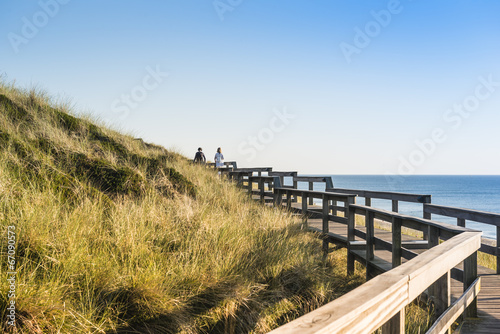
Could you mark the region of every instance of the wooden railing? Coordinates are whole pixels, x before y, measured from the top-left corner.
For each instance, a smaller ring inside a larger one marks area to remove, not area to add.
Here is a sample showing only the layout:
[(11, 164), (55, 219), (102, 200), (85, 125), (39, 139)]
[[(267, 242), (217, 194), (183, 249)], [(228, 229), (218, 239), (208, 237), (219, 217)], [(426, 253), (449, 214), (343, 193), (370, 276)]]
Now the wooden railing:
[[(480, 243), (480, 232), (464, 232), (429, 250), (412, 260), (374, 278), (356, 289), (337, 299), (313, 311), (270, 332), (274, 334), (287, 333), (307, 334), (320, 333), (371, 333), (379, 328), (385, 333), (404, 333), (404, 319), (405, 307), (437, 281), (449, 281), (449, 270), (463, 260), (474, 262), (475, 255)], [(477, 278), (457, 301), (438, 319), (427, 333), (444, 333), (478, 294), (480, 285), (480, 278)]]
[(496, 273), (500, 275), (500, 214), (452, 207), (447, 206), (426, 204), (424, 207), (424, 217), (431, 219), (432, 214), (456, 218), (457, 220), (457, 225), (464, 227), (466, 226), (466, 221), (470, 221), (482, 223), (495, 226), (496, 228), (496, 236), (495, 240), (484, 238), (482, 240), (480, 251), (492, 255), (496, 256)]
[[(286, 206), (290, 211), (292, 208), (292, 197), (300, 197), (302, 205), (301, 210), (302, 213), (306, 222), (310, 213), (320, 214), (322, 221), (322, 227), (323, 251), (325, 256), (328, 254), (330, 241), (329, 236), (329, 222), (331, 221), (341, 223), (347, 226), (350, 206), (354, 203), (356, 195), (350, 194), (341, 194), (329, 192), (324, 192), (309, 190), (304, 190), (276, 187), (274, 189), (274, 205), (279, 207), (283, 205), (283, 195), (286, 199)], [(319, 213), (317, 210), (312, 211), (308, 207), (308, 199), (316, 199), (322, 199), (322, 206)], [(339, 216), (337, 209), (332, 210), (331, 202), (339, 202), (343, 203), (343, 214)], [(277, 184), (277, 179), (274, 183)]]
[[(224, 168), (237, 169), (237, 162), (235, 161), (229, 161), (227, 162), (223, 162), (224, 166), (225, 167), (218, 167), (220, 168)], [(206, 166), (215, 168), (216, 164), (214, 163), (207, 163)]]
[[(331, 177), (329, 176), (297, 176), (293, 178), (294, 184), (298, 182), (307, 182), (308, 184), (308, 190), (314, 190), (314, 184), (317, 183), (323, 183), (325, 184), (325, 188), (333, 188), (333, 181)], [(313, 205), (313, 198), (309, 198), (309, 205)]]
[[(434, 307), (437, 319), (427, 333), (443, 333), (448, 331), (452, 323), (461, 315), (477, 316), (477, 297), (480, 287), (480, 280), (477, 276), (477, 252), (481, 245), (481, 233), (462, 226), (455, 226), (431, 220), (430, 214), (438, 214), (482, 222), (492, 219), (489, 223), (500, 226), (497, 215), (476, 212), (473, 216), (469, 210), (430, 205), (430, 195), (422, 195), (329, 188), (325, 191), (304, 190), (296, 189), (298, 182), (327, 182), (329, 177), (302, 177), (293, 172), (276, 172), (269, 168), (253, 169), (239, 169), (227, 172), (228, 177), (236, 181), (252, 195), (258, 195), (261, 201), (301, 213), (307, 223), (308, 217), (321, 217), (322, 227), (318, 232), (323, 240), (323, 252), (327, 255), (330, 242), (340, 243), (348, 249), (347, 271), (353, 272), (355, 259), (365, 265), (368, 282), (338, 299), (275, 330), (271, 333), (371, 333), (380, 327), (383, 333), (404, 333), (404, 314), (406, 306), (423, 294)], [(395, 201), (423, 203), (424, 219), (401, 214)], [(371, 207), (369, 199), (364, 205), (354, 204), (357, 196), (368, 198), (381, 198), (393, 201), (393, 212)], [(375, 221), (390, 225), (392, 237), (389, 242), (375, 236)], [(452, 277), (463, 281), (463, 292), (451, 306), (451, 287), (450, 282)], [(421, 232), (429, 240), (403, 241), (402, 228)], [(345, 225), (345, 236), (333, 235), (329, 230), (330, 221)], [(391, 262), (376, 257), (376, 249), (389, 250), (392, 254)], [(284, 176), (293, 176), (294, 186), (282, 186)], [(320, 199), (322, 204), (311, 207), (312, 199)], [(359, 226), (355, 220), (364, 217), (364, 226)], [(426, 250), (419, 255), (414, 249)], [(300, 198), (301, 205), (294, 204)], [(456, 268), (461, 262), (463, 269)], [(254, 189), (255, 182), (259, 186)]]
[(331, 188), (327, 188), (326, 191), (330, 191), (340, 193), (344, 193), (355, 194), (359, 197), (364, 197), (366, 206), (371, 206), (372, 204), (371, 199), (381, 199), (388, 200), (392, 202), (392, 212), (399, 212), (399, 202), (426, 203), (431, 203), (431, 195), (412, 194), (395, 192), (375, 191), (361, 190), (351, 189)]
[[(332, 302), (331, 310), (337, 310), (332, 314), (325, 314), (329, 304), (274, 331), (276, 333), (303, 333), (344, 332), (338, 328), (348, 329), (353, 333), (370, 333), (380, 327), (384, 333), (404, 333), (404, 308), (416, 298), (426, 291), (427, 298), (433, 305), (436, 315), (440, 316), (429, 333), (439, 333), (448, 328), (465, 310), (468, 316), (474, 316), (477, 312), (476, 297), (480, 287), (477, 275), (477, 251), (480, 246), (481, 232), (417, 217), (408, 216), (367, 206), (353, 204), (355, 195), (274, 187), (275, 205), (283, 205), (283, 195), (286, 199), (285, 206), (291, 209), (292, 196), (301, 197), (303, 214), (309, 211), (307, 198), (321, 198), (323, 202), (322, 213), (323, 251), (328, 252), (328, 238), (330, 221), (346, 224), (348, 256), (348, 272), (354, 272), (354, 261), (358, 260), (365, 265), (367, 278), (377, 277), (376, 283), (368, 283), (349, 293), (349, 297)], [(409, 244), (402, 243), (402, 227), (419, 231), (428, 231), (429, 239), (423, 246), (432, 248), (419, 255), (406, 248)], [(392, 224), (392, 241), (389, 242), (375, 237), (374, 219)], [(452, 269), (459, 273), (455, 276), (463, 281), (464, 292), (455, 304), (450, 306)], [(375, 257), (375, 248), (392, 251), (392, 259), (391, 263)], [(336, 216), (329, 201), (344, 202), (344, 216)], [(365, 217), (365, 233), (356, 227), (356, 215)], [(463, 261), (463, 270), (454, 268)], [(358, 319), (347, 320), (354, 314), (358, 314)], [(394, 269), (400, 266), (405, 267), (403, 271)], [(331, 319), (322, 323), (318, 320), (326, 318)], [(367, 318), (366, 312), (367, 308), (372, 311)], [(402, 265), (402, 259), (409, 260)], [(396, 294), (401, 300), (394, 300)], [(353, 299), (361, 300), (354, 304)], [(383, 279), (378, 278), (381, 272)], [(307, 324), (307, 330), (303, 327)]]

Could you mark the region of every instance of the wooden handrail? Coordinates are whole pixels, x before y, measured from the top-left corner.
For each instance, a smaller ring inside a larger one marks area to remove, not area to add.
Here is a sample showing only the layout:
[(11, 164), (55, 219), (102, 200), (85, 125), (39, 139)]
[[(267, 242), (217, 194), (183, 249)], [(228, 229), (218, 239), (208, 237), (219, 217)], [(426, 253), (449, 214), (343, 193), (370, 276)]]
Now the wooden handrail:
[[(481, 246), (481, 232), (462, 227), (439, 222), (429, 219), (431, 213), (442, 212), (465, 215), (470, 220), (471, 210), (430, 205), (431, 196), (388, 192), (374, 192), (359, 190), (354, 193), (348, 189), (329, 188), (325, 191), (312, 191), (312, 182), (328, 182), (329, 177), (309, 177), (293, 176), (294, 182), (293, 188), (283, 186), (282, 178), (295, 172), (276, 172), (268, 171), (268, 176), (261, 176), (262, 169), (248, 169), (228, 172), (242, 182), (245, 175), (249, 193), (260, 195), (261, 200), (272, 195), (274, 204), (283, 207), (283, 196), (286, 196), (286, 208), (292, 209), (292, 200), (302, 197), (302, 213), (307, 223), (307, 215), (312, 214), (322, 217), (321, 237), (325, 256), (328, 252), (329, 236), (329, 225), (331, 221), (346, 224), (347, 236), (342, 243), (348, 247), (348, 271), (354, 269), (354, 253), (365, 258), (368, 277), (368, 268), (375, 255), (375, 245), (380, 246), (392, 252), (392, 265), (381, 267), (385, 272), (373, 278), (361, 286), (336, 300), (293, 321), (271, 332), (276, 334), (284, 333), (371, 333), (382, 326), (383, 332), (404, 333), (404, 311), (406, 306), (425, 291), (435, 304), (436, 313), (440, 317), (427, 334), (443, 333), (456, 318), (465, 312), (466, 316), (474, 316), (477, 311), (477, 296), (480, 286), (480, 279), (477, 279), (477, 251)], [(404, 248), (401, 233), (402, 227), (419, 230), (428, 235), (428, 240), (419, 241), (418, 247), (426, 246), (431, 248), (419, 255)], [(458, 271), (455, 267), (463, 261), (464, 264), (459, 276), (464, 284), (464, 293), (455, 304), (449, 306), (450, 294), (450, 276)], [(397, 212), (397, 201), (424, 203), (424, 218), (409, 216)], [(354, 204), (357, 195), (373, 198), (389, 199), (393, 201), (393, 211), (384, 210), (365, 205)], [(374, 219), (385, 221), (392, 225), (392, 242), (376, 238), (374, 231)], [(365, 215), (366, 233), (356, 228), (356, 215)], [(314, 199), (322, 199), (322, 207), (312, 209), (307, 206)], [(309, 182), (310, 190), (297, 189), (297, 182)], [(490, 219), (492, 214), (482, 213), (481, 218)], [(258, 191), (253, 189), (253, 183), (259, 183)], [(354, 241), (361, 236), (366, 241)], [(343, 202), (345, 206), (338, 206), (336, 202)], [(404, 257), (409, 260), (404, 263), (400, 259)], [(336, 215), (336, 211), (341, 211), (343, 216)], [(269, 190), (264, 189), (265, 184), (269, 185)], [(253, 172), (258, 172), (259, 176), (254, 176)], [(293, 209), (298, 210), (296, 204)]]
[(455, 218), (457, 219), (457, 225), (465, 227), (466, 225), (466, 221), (470, 221), (482, 223), (495, 226), (496, 228), (496, 240), (494, 240), (483, 238), (480, 251), (492, 255), (496, 256), (496, 273), (500, 275), (500, 214), (454, 207), (431, 204), (424, 204), (424, 216), (430, 219), (433, 214)]
[(380, 199), (401, 201), (419, 203), (431, 203), (431, 195), (413, 194), (395, 192), (377, 191), (359, 190), (353, 189), (333, 188), (329, 188), (325, 190), (340, 193), (349, 193), (358, 195), (360, 197)]
[(500, 214), (498, 214), (487, 212), (453, 207), (440, 205), (430, 204), (425, 204), (424, 207), (424, 212), (431, 214), (437, 214), (442, 216), (446, 216), (455, 218), (479, 222), (500, 227)]
[(400, 320), (406, 306), (410, 303), (432, 284), (448, 272), (455, 266), (476, 252), (480, 245), (481, 232), (464, 232), (390, 271), (376, 277), (354, 290), (339, 298), (317, 309), (270, 332), (274, 334), (287, 333), (296, 334), (331, 333), (371, 333), (395, 317)]

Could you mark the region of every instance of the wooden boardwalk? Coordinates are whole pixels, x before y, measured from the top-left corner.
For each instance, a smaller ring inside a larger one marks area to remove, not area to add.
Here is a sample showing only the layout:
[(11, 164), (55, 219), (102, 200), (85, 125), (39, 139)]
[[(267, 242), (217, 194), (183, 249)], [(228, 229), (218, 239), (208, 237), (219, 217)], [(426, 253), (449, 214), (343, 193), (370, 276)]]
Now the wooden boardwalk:
[[(481, 288), (478, 300), (478, 319), (468, 319), (457, 328), (455, 334), (484, 333), (500, 333), (500, 275), (495, 274), (493, 270), (484, 267), (478, 266), (478, 273), (481, 278)], [(347, 230), (345, 225), (339, 223), (329, 222), (329, 228), (331, 236), (337, 240), (340, 245), (347, 238)], [(386, 268), (391, 268), (391, 253), (383, 250), (375, 250), (375, 256), (381, 260), (386, 265), (380, 265)], [(463, 283), (452, 279), (452, 288), (451, 293), (453, 303), (457, 296), (461, 295), (463, 291)], [(308, 224), (311, 230), (321, 232), (322, 224), (322, 219), (309, 219)], [(379, 229), (375, 230), (376, 237), (390, 242), (392, 235), (390, 231)], [(405, 235), (403, 241), (419, 240), (417, 238)], [(424, 249), (415, 249), (414, 251), (418, 253), (425, 251)]]
[[(477, 249), (478, 231), (465, 229), (465, 221), (469, 220), (495, 225), (500, 229), (500, 215), (484, 212), (428, 204), (430, 200), (430, 195), (422, 195), (337, 189), (331, 189), (328, 193), (328, 179), (316, 177), (297, 177), (295, 171), (293, 176), (294, 187), (284, 187), (277, 185), (278, 191), (269, 193), (264, 190), (264, 184), (273, 179), (277, 184), (281, 184), (276, 177), (261, 176), (261, 170), (270, 173), (271, 168), (260, 168), (258, 177), (248, 175), (248, 188), (253, 198), (271, 206), (276, 202), (289, 207), (299, 215), (302, 209), (308, 212), (308, 229), (321, 233), (328, 223), (328, 236), (323, 243), (323, 251), (328, 252), (328, 242), (349, 248), (348, 272), (354, 268), (352, 264), (353, 258), (365, 265), (368, 278), (374, 277), (383, 272), (387, 272), (382, 281), (378, 280), (376, 284), (383, 283), (391, 275), (393, 266), (398, 266), (423, 253), (423, 260), (401, 267), (415, 290), (402, 290), (398, 293), (411, 293), (418, 290), (418, 294), (412, 294), (411, 300), (427, 290), (416, 278), (419, 273), (406, 270), (423, 262), (434, 271), (434, 276), (425, 278), (434, 285), (425, 285), (433, 291), (432, 296), (441, 303), (437, 307), (442, 308), (446, 300), (446, 294), (440, 293), (448, 287), (452, 303), (457, 302), (455, 307), (444, 306), (446, 312), (429, 330), (433, 333), (443, 333), (464, 309), (461, 305), (470, 306), (464, 314), (476, 315), (473, 299), (477, 300), (477, 318), (467, 318), (465, 322), (458, 320), (460, 324), (455, 333), (500, 333), (500, 276), (493, 270), (478, 266), (475, 259), (467, 249)], [(371, 321), (360, 331), (368, 333), (382, 325), (384, 333), (404, 333), (404, 309), (398, 309), (402, 311), (390, 318), (380, 318), (371, 316), (358, 318)], [(423, 219), (398, 214), (398, 201), (403, 201), (423, 203)], [(314, 320), (316, 316), (325, 317), (319, 309), (281, 328), (275, 332), (284, 333), (294, 328), (295, 324), (311, 326), (307, 319), (309, 315)], [(371, 198), (380, 198), (392, 201), (392, 212), (371, 208)], [(500, 244), (484, 240), (479, 242), (482, 251), (493, 255), (497, 254)], [(430, 220), (432, 214), (457, 218), (457, 227)], [(380, 298), (380, 311), (392, 309), (386, 312), (397, 312), (399, 305)], [(439, 262), (443, 257), (441, 250), (456, 252), (457, 261), (464, 261), (454, 269), (453, 257), (446, 258), (446, 263)], [(312, 182), (327, 182), (327, 192), (312, 191)], [(364, 216), (369, 229), (354, 223), (358, 214)], [(309, 190), (299, 190), (295, 181), (305, 181), (309, 181)], [(451, 270), (450, 283), (446, 283), (446, 279), (437, 279), (447, 270)], [(357, 205), (352, 196), (360, 196), (365, 198), (365, 206)], [(405, 234), (402, 229), (409, 228), (413, 231), (419, 230), (415, 237)], [(439, 241), (447, 243), (452, 237), (456, 246), (440, 246)], [(334, 315), (343, 325), (351, 320)], [(271, 172), (279, 176), (290, 176), (291, 172)], [(296, 202), (297, 196), (303, 200), (305, 195), (308, 204)], [(377, 228), (377, 223), (375, 217), (382, 219), (382, 228)], [(322, 200), (322, 205), (314, 205), (312, 198)], [(380, 293), (371, 297), (374, 302), (385, 293)], [(249, 186), (255, 182), (259, 183), (259, 190)], [(429, 233), (428, 240), (423, 240), (423, 233)], [(398, 226), (394, 233), (390, 230), (393, 225)], [(392, 299), (391, 295), (386, 292), (384, 298)], [(343, 303), (340, 309), (336, 307), (335, 310), (345, 310)], [(313, 325), (321, 331), (322, 325)], [(500, 258), (497, 258), (497, 266), (500, 266)], [(388, 289), (393, 289), (396, 285), (389, 285)], [(464, 283), (469, 288), (464, 292)], [(338, 327), (329, 328), (336, 332)], [(240, 175), (238, 171), (237, 178), (241, 182)], [(434, 259), (434, 266), (428, 261)], [(481, 282), (474, 278), (481, 276)], [(314, 329), (307, 333), (317, 333)], [(283, 194), (287, 200), (282, 201)], [(348, 232), (351, 239), (348, 243)], [(478, 298), (474, 297), (479, 290)], [(348, 213), (347, 217), (341, 212)], [(368, 253), (370, 260), (366, 260)]]

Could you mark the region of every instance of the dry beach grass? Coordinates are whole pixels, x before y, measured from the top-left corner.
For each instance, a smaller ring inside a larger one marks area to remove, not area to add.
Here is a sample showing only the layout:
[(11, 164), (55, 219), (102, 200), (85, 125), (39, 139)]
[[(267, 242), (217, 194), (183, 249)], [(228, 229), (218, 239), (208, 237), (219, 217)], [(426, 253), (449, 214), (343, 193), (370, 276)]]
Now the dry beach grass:
[(78, 118), (71, 116), (67, 106), (54, 104), (45, 94), (35, 90), (25, 91), (3, 83), (0, 88), (0, 214), (3, 233), (0, 241), (2, 274), (7, 272), (7, 226), (16, 226), (16, 279), (15, 284), (16, 328), (5, 323), (9, 286), (5, 279), (0, 281), (0, 313), (3, 331), (22, 333), (113, 333), (117, 332), (198, 333), (262, 333), (289, 321), (347, 292), (363, 282), (362, 273), (346, 277), (344, 250), (335, 251), (323, 262), (320, 243), (312, 234), (304, 232), (300, 221), (285, 212), (254, 203), (234, 185), (221, 179), (212, 171), (191, 164), (181, 155), (106, 128), (88, 117)]

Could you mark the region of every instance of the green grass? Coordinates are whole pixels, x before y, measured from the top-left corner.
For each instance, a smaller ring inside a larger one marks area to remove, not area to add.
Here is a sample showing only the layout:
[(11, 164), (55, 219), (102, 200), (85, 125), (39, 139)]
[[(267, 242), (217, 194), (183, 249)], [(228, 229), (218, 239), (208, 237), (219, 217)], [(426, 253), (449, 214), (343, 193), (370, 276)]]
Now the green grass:
[(140, 333), (264, 333), (304, 314), (351, 290), (363, 282), (363, 272), (347, 277), (345, 250), (334, 251), (325, 262), (322, 258), (321, 243), (313, 234), (304, 232), (301, 220), (287, 213), (252, 202), (245, 193), (210, 170), (188, 163), (186, 157), (105, 127), (87, 116), (75, 117), (65, 105), (54, 104), (44, 92), (21, 90), (6, 84), (0, 84), (0, 218), (2, 229), (0, 240), (1, 273), (7, 272), (7, 225), (16, 227), (16, 311), (17, 331), (5, 324), (8, 287), (6, 279), (0, 280), (0, 315), (4, 332), (31, 333), (113, 333), (126, 331)]

